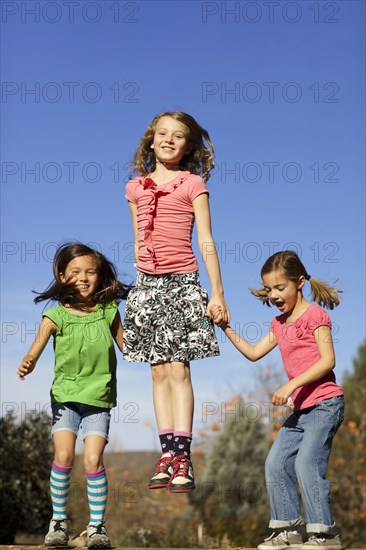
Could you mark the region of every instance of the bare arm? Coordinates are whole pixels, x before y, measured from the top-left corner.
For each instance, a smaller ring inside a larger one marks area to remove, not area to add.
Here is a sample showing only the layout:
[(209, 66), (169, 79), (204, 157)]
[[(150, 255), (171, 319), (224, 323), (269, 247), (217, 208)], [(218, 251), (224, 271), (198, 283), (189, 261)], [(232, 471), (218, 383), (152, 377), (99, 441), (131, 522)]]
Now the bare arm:
[(196, 223), (199, 247), (211, 284), (211, 298), (208, 305), (207, 311), (207, 315), (211, 317), (211, 306), (215, 304), (221, 307), (223, 319), (228, 322), (230, 321), (230, 313), (224, 298), (224, 294), (219, 263), (215, 245), (213, 240), (211, 226), (210, 212), (208, 198), (208, 194), (204, 193), (194, 199), (193, 206)]
[(224, 331), (224, 332), (237, 349), (250, 361), (254, 362), (262, 358), (275, 348), (277, 344), (277, 340), (273, 333), (269, 332), (257, 343), (253, 345), (248, 342), (243, 338), (233, 329), (228, 325)]
[(134, 256), (136, 263), (138, 260), (138, 238), (137, 217), (137, 205), (129, 201), (128, 203), (131, 214), (133, 227), (134, 241)]
[(39, 358), (47, 344), (51, 335), (57, 331), (57, 326), (52, 320), (45, 316), (42, 321), (38, 332), (35, 339), (32, 344), (27, 354), (23, 359), (19, 367), (18, 368), (17, 373), (22, 381), (24, 380), (25, 376), (31, 373), (34, 369)]
[(320, 355), (320, 359), (318, 361), (305, 371), (292, 379), (275, 392), (272, 398), (272, 403), (276, 405), (284, 405), (295, 389), (308, 384), (322, 378), (335, 367), (335, 357), (330, 327), (326, 326), (320, 326), (314, 331), (314, 335)]
[(211, 309), (214, 322), (220, 327), (232, 343), (238, 350), (241, 353), (249, 360), (254, 362), (260, 359), (269, 353), (277, 344), (277, 340), (274, 334), (270, 332), (261, 340), (255, 345), (249, 343), (236, 332), (228, 323), (223, 320), (221, 311), (219, 307), (215, 305)]
[(113, 338), (115, 341), (120, 351), (123, 352), (123, 327), (119, 311), (118, 310), (111, 326), (111, 331)]

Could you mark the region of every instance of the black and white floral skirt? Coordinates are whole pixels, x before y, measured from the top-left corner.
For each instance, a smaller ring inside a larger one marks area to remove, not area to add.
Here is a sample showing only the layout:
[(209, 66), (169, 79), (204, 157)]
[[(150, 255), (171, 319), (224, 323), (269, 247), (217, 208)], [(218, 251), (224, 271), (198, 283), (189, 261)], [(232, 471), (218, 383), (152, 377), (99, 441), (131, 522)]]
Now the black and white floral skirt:
[(136, 286), (129, 292), (125, 312), (123, 344), (123, 354), (125, 359), (132, 362), (148, 362), (152, 364), (175, 361), (182, 362), (216, 356), (220, 354), (212, 320), (205, 315), (208, 302), (207, 291), (200, 285), (198, 272), (179, 274), (150, 275), (138, 271), (136, 278)]

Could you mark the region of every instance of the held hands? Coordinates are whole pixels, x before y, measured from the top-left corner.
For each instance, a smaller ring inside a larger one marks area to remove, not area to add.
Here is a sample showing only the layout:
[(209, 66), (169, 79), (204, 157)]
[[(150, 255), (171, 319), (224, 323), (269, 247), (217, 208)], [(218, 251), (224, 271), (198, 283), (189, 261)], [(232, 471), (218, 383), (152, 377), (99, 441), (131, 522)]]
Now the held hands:
[(34, 357), (28, 354), (23, 359), (21, 364), (18, 368), (17, 373), (20, 379), (20, 380), (24, 381), (26, 375), (30, 374), (34, 369), (36, 364)]
[(211, 318), (216, 322), (212, 313), (213, 309), (217, 312), (215, 316), (220, 318), (222, 322), (229, 323), (230, 321), (230, 313), (227, 305), (224, 299), (220, 298), (212, 297), (208, 304), (206, 312), (207, 316)]
[(211, 318), (216, 322), (213, 316), (212, 312), (212, 308), (219, 308), (220, 312), (220, 318), (224, 323), (229, 324), (230, 322), (230, 312), (223, 295), (218, 294), (212, 296), (209, 302), (206, 311), (206, 315)]
[(209, 309), (208, 316), (212, 318), (215, 324), (219, 326), (224, 331), (227, 327), (230, 319), (229, 320), (225, 320), (223, 310), (221, 306), (214, 304), (211, 305), (211, 307), (209, 303)]

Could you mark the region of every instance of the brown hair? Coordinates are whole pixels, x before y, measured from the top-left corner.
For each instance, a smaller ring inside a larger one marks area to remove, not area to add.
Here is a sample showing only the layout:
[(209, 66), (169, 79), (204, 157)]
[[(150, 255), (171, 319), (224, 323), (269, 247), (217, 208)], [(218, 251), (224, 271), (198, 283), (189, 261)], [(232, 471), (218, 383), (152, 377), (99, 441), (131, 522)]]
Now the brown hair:
[(146, 175), (154, 170), (156, 165), (156, 160), (154, 152), (151, 147), (158, 121), (163, 117), (167, 116), (172, 118), (186, 126), (188, 130), (187, 137), (187, 143), (191, 148), (190, 152), (185, 154), (181, 160), (180, 165), (181, 169), (191, 172), (192, 174), (201, 175), (206, 182), (210, 176), (209, 172), (214, 168), (214, 147), (207, 131), (201, 127), (193, 117), (183, 112), (175, 111), (162, 113), (156, 116), (150, 124), (142, 138), (133, 159), (131, 177), (137, 174)]
[[(86, 245), (79, 243), (65, 243), (57, 249), (53, 262), (53, 269), (54, 279), (43, 293), (37, 293), (39, 295), (33, 300), (36, 303), (46, 300), (50, 300), (57, 301), (63, 305), (67, 304), (71, 305), (77, 309), (83, 310), (89, 307), (99, 304), (105, 305), (115, 300), (121, 300), (126, 299), (130, 287), (124, 284), (119, 281), (116, 268), (104, 255)], [(94, 295), (85, 300), (81, 299), (74, 285), (62, 282), (60, 274), (65, 273), (68, 264), (74, 259), (81, 256), (91, 256), (96, 260), (98, 273), (100, 280), (98, 287)]]
[[(316, 279), (308, 274), (303, 264), (297, 254), (292, 251), (282, 251), (274, 254), (267, 259), (261, 270), (261, 278), (264, 275), (274, 271), (281, 270), (288, 279), (296, 283), (298, 282), (300, 277), (303, 276), (309, 281), (312, 293), (312, 300), (320, 305), (329, 309), (332, 309), (339, 304), (341, 290), (319, 279)], [(250, 289), (251, 293), (268, 306), (271, 306), (266, 290), (262, 289)]]

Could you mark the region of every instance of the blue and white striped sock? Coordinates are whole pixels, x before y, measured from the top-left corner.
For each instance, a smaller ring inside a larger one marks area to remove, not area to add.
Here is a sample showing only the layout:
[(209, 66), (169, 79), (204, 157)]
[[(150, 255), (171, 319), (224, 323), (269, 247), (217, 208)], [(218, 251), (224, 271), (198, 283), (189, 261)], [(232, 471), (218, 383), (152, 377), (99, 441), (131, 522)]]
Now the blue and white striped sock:
[(87, 488), (88, 500), (90, 511), (90, 518), (89, 525), (98, 525), (104, 522), (104, 518), (108, 494), (108, 486), (105, 468), (103, 468), (97, 472), (85, 472), (87, 479)]
[(52, 519), (63, 519), (67, 518), (67, 508), (69, 493), (71, 472), (73, 467), (60, 467), (53, 461), (51, 472), (50, 481), (50, 488), (53, 511), (53, 515)]

